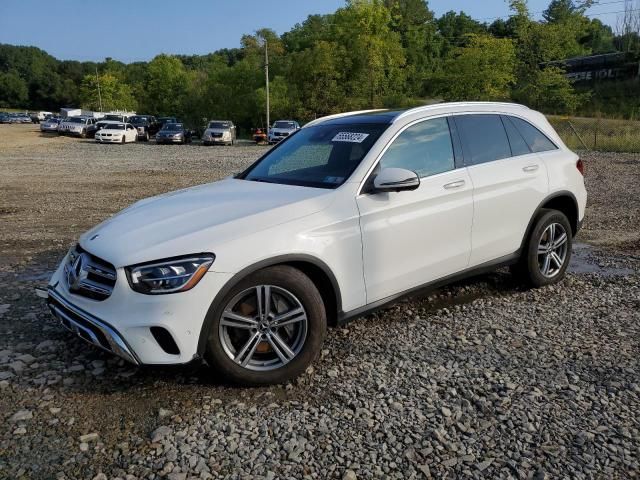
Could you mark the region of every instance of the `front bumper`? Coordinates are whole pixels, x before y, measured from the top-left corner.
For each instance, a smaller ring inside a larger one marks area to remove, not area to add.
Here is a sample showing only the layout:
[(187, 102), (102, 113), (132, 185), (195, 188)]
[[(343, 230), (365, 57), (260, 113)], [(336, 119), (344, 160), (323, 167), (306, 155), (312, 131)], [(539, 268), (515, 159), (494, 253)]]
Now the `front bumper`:
[(51, 312), (60, 322), (65, 328), (74, 333), (84, 340), (104, 350), (114, 354), (136, 365), (140, 365), (140, 362), (135, 354), (122, 337), (115, 329), (105, 322), (85, 312), (66, 300), (50, 286), (46, 291), (47, 304)]
[(184, 139), (180, 137), (176, 138), (170, 137), (172, 138), (166, 137), (162, 137), (158, 138), (156, 135), (156, 143), (183, 143)]
[(231, 143), (232, 140), (230, 138), (214, 137), (206, 137), (208, 138), (203, 138), (203, 142), (205, 145), (210, 144), (226, 144)]
[(121, 143), (122, 141), (122, 137), (96, 137), (95, 140), (99, 143)]
[[(134, 292), (129, 286), (124, 269), (118, 267), (116, 284), (110, 297), (101, 301), (91, 299), (69, 290), (64, 273), (65, 258), (50, 280), (46, 293), (48, 305), (56, 307), (58, 311), (52, 309), (52, 313), (64, 326), (94, 345), (137, 364), (167, 365), (188, 363), (198, 356), (198, 342), (203, 323), (212, 301), (220, 290), (231, 278), (232, 274), (213, 272), (206, 273), (197, 286), (188, 291), (170, 295), (146, 295)], [(154, 336), (153, 329), (158, 326), (170, 334), (178, 349), (178, 353), (168, 353)]]

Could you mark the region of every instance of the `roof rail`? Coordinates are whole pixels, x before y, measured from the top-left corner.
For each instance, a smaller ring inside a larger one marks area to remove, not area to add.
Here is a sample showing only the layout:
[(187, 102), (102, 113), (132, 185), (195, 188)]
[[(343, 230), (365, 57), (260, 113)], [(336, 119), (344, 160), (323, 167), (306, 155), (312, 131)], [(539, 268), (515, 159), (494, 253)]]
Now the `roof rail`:
[(313, 120), (304, 125), (302, 128), (313, 126), (324, 122), (325, 121), (339, 118), (348, 116), (368, 113), (382, 111), (386, 109), (370, 109), (368, 110), (354, 111), (337, 114), (330, 115), (321, 117)]
[(426, 105), (409, 109), (403, 112), (394, 118), (394, 122), (409, 115), (425, 111), (437, 110), (439, 108), (445, 108), (455, 106), (500, 106), (519, 107), (527, 109), (529, 108), (527, 106), (520, 104), (508, 102), (488, 102), (477, 101), (473, 102), (445, 102)]

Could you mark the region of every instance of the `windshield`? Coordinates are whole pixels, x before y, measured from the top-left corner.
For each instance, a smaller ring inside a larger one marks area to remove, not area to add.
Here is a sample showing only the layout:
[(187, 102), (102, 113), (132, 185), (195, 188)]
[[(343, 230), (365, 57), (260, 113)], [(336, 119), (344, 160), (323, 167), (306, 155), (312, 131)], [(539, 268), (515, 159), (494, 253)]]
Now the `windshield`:
[(130, 123), (141, 123), (148, 122), (148, 118), (143, 116), (133, 116), (129, 118)]
[(320, 125), (299, 130), (285, 141), (265, 155), (260, 161), (239, 177), (247, 180), (325, 188), (336, 188), (346, 181), (388, 125), (384, 124), (342, 124), (340, 125)]
[(104, 120), (122, 121), (123, 120), (123, 116), (121, 115), (116, 115), (110, 114), (112, 115), (105, 115)]
[(108, 130), (124, 130), (125, 128), (125, 124), (106, 124), (103, 128), (103, 129)]
[(163, 123), (169, 123), (176, 122), (176, 119), (173, 117), (160, 117), (158, 120)]
[(274, 123), (273, 128), (280, 129), (293, 129), (296, 127), (295, 126), (294, 122), (286, 121), (278, 121)]
[(175, 131), (182, 130), (183, 127), (182, 124), (174, 123), (168, 123), (164, 125), (162, 129), (163, 130)]
[(208, 128), (213, 129), (229, 129), (231, 126), (229, 122), (210, 122)]
[(68, 118), (66, 121), (69, 123), (85, 123), (85, 120), (81, 118), (75, 117), (71, 117), (73, 118)]

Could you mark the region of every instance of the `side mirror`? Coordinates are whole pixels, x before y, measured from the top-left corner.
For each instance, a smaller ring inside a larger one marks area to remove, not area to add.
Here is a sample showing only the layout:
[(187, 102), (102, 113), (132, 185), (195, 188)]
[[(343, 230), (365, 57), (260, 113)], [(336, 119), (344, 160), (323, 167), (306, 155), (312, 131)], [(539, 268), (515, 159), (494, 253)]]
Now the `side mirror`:
[(420, 186), (420, 180), (418, 176), (415, 172), (406, 169), (398, 168), (384, 168), (375, 176), (373, 183), (373, 193), (380, 192), (396, 192), (414, 190)]

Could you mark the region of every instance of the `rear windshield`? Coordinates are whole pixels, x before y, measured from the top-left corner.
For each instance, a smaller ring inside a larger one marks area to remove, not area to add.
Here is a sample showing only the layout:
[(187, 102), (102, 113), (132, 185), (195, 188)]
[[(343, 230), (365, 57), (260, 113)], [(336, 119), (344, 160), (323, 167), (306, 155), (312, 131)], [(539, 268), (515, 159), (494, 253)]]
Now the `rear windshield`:
[(333, 189), (338, 187), (346, 181), (373, 145), (388, 126), (387, 124), (342, 124), (340, 125), (319, 125), (299, 130), (269, 152), (259, 161), (238, 177), (246, 180)]

